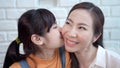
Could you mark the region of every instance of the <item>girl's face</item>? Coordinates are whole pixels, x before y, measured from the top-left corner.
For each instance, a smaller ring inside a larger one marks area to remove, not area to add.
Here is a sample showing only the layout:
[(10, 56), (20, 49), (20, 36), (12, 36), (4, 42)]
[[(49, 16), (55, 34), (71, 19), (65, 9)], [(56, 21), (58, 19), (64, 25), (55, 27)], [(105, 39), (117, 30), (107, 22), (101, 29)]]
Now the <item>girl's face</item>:
[(62, 34), (64, 39), (65, 45), (66, 50), (70, 52), (82, 51), (87, 49), (92, 45), (93, 47), (93, 44), (92, 43), (96, 41), (96, 36), (95, 38), (93, 31), (94, 33), (93, 28), (93, 21), (92, 17), (88, 11), (83, 9), (77, 9), (73, 11), (72, 11), (67, 19), (65, 24), (64, 25), (62, 29)]
[(53, 25), (50, 29), (50, 31), (45, 34), (44, 39), (44, 46), (48, 48), (57, 48), (62, 46), (63, 44), (63, 40), (60, 32), (60, 28), (57, 24), (53, 24)]

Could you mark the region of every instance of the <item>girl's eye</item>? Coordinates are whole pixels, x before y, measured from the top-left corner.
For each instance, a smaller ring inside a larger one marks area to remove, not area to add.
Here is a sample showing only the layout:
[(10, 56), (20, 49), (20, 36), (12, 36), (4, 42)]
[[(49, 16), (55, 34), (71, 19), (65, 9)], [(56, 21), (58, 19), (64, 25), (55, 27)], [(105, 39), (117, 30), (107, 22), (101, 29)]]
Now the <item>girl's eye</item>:
[(53, 29), (55, 29), (59, 26), (54, 26)]
[(66, 24), (71, 24), (68, 22), (66, 22)]

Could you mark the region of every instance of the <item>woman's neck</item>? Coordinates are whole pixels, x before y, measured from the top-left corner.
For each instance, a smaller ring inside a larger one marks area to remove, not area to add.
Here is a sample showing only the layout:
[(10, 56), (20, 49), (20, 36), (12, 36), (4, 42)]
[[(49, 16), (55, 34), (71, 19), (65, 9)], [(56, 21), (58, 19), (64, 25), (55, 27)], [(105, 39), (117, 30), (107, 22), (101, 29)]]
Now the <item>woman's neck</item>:
[(76, 56), (78, 60), (80, 67), (81, 68), (89, 68), (90, 65), (94, 60), (96, 56), (97, 50), (97, 48), (96, 48), (92, 45), (88, 47), (83, 50), (84, 51), (79, 51), (75, 53)]

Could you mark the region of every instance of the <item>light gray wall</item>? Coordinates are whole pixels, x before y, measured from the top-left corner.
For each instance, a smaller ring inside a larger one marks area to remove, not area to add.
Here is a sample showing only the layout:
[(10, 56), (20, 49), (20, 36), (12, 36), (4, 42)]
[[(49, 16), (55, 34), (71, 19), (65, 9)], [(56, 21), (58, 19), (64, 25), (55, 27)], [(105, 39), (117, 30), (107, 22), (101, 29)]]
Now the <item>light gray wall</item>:
[(4, 59), (5, 53), (10, 42), (16, 38), (17, 36), (17, 21), (21, 14), (27, 10), (29, 9), (38, 8), (45, 8), (51, 10), (55, 15), (57, 19), (57, 21), (61, 26), (63, 25), (67, 15), (71, 7), (75, 4), (79, 2), (86, 1), (90, 1), (92, 2), (101, 8), (104, 13), (106, 21), (105, 19), (105, 23), (104, 38), (104, 43), (106, 48), (115, 51), (120, 54), (120, 23), (120, 0), (0, 0), (0, 68), (2, 68), (2, 64)]

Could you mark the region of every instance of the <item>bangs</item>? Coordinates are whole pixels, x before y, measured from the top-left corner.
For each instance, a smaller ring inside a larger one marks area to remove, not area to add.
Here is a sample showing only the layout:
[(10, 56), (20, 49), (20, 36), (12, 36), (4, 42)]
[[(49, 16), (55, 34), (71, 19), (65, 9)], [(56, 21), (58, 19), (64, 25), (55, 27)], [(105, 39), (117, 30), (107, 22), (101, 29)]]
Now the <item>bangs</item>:
[[(41, 23), (43, 23), (44, 26), (46, 30), (47, 29), (47, 32), (49, 32), (51, 27), (52, 27), (53, 24), (56, 24), (56, 19), (55, 19), (55, 16), (53, 15), (53, 13), (51, 13), (49, 10), (46, 9), (42, 9), (46, 11), (42, 11), (38, 9), (37, 11), (38, 11), (41, 17)], [(47, 10), (47, 11), (46, 10)]]

